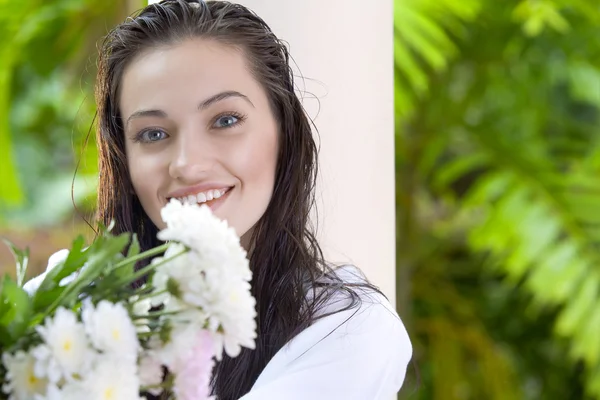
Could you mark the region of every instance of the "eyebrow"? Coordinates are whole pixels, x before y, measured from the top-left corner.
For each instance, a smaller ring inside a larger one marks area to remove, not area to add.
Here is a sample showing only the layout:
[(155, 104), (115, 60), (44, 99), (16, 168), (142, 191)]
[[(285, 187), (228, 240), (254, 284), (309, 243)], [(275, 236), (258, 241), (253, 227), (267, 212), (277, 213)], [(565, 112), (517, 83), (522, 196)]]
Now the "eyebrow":
[[(247, 96), (239, 92), (235, 91), (225, 91), (214, 95), (202, 101), (198, 106), (198, 110), (202, 110), (207, 108), (213, 104), (231, 97), (238, 97), (243, 99), (247, 102), (254, 108), (254, 105)], [(150, 110), (139, 110), (131, 114), (128, 118), (125, 125), (126, 127), (132, 119), (143, 117), (152, 117), (167, 118), (168, 114), (164, 111), (156, 109), (152, 109)]]
[(219, 93), (208, 98), (201, 102), (197, 109), (201, 110), (204, 109), (215, 103), (231, 97), (238, 97), (243, 99), (247, 102), (254, 108), (254, 105), (247, 96), (239, 92), (235, 91), (225, 91), (220, 93)]

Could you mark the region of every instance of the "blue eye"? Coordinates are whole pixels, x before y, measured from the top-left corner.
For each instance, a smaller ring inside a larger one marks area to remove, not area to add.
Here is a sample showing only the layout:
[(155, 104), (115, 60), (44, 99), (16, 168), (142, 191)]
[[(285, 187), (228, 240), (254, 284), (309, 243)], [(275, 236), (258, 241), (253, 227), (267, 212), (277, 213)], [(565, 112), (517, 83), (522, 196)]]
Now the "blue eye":
[(214, 124), (214, 127), (219, 128), (226, 128), (234, 126), (240, 123), (243, 119), (243, 117), (237, 115), (231, 114), (226, 114), (217, 118)]
[(168, 136), (164, 131), (156, 129), (149, 129), (139, 133), (136, 138), (136, 142), (137, 141), (145, 143), (151, 143), (159, 141), (164, 139)]

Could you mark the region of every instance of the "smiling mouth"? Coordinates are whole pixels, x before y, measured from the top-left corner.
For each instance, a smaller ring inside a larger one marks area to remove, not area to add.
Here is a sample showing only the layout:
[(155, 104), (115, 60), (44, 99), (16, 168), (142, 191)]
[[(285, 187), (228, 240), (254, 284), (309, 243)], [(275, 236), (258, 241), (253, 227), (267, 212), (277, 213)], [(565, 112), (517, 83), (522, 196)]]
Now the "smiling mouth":
[[(179, 197), (173, 197), (180, 201), (184, 204), (197, 204), (201, 205), (205, 204), (212, 208), (216, 204), (221, 202), (233, 188), (233, 186), (226, 188), (209, 190), (185, 196)], [(173, 198), (169, 198), (167, 200), (169, 201)]]

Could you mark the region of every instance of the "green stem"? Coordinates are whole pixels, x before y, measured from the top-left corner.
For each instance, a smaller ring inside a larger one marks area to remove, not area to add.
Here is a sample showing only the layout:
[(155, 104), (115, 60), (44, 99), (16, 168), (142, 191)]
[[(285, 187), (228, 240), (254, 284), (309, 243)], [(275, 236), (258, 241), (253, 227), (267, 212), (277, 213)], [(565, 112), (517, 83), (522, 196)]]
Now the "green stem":
[(151, 264), (146, 267), (139, 270), (135, 272), (130, 276), (124, 279), (115, 282), (113, 286), (119, 287), (120, 286), (125, 286), (151, 272), (161, 266), (188, 252), (188, 250), (186, 249), (168, 258), (164, 259), (158, 263), (154, 264)]
[(150, 249), (135, 256), (130, 257), (123, 260), (118, 263), (114, 266), (114, 270), (131, 264), (141, 260), (161, 253), (167, 250), (170, 244), (171, 243), (164, 243), (164, 244), (154, 248)]
[(162, 294), (167, 293), (168, 293), (168, 290), (167, 289), (160, 291), (156, 292), (152, 292), (141, 295), (139, 295), (139, 297), (132, 303), (134, 304), (146, 299), (155, 297)]
[(132, 320), (145, 319), (150, 319), (163, 316), (167, 316), (180, 314), (183, 310), (179, 310), (175, 311), (164, 311), (152, 312), (148, 314), (142, 315), (132, 315), (131, 318)]
[(139, 388), (142, 391), (146, 391), (150, 389), (158, 388), (162, 388), (168, 390), (172, 389), (174, 384), (174, 376), (170, 373), (169, 373), (164, 381), (160, 384), (143, 386)]
[(164, 384), (156, 384), (154, 385), (149, 385), (140, 387), (140, 391), (144, 392), (147, 391), (154, 389), (162, 388), (165, 389), (171, 389), (169, 388), (164, 388), (166, 387), (162, 385)]
[(157, 333), (152, 331), (148, 332), (138, 332), (137, 335), (138, 337), (147, 338), (157, 335)]
[(140, 295), (144, 293), (144, 292), (148, 292), (152, 288), (150, 287), (145, 284), (137, 288), (136, 289), (133, 293), (133, 295)]

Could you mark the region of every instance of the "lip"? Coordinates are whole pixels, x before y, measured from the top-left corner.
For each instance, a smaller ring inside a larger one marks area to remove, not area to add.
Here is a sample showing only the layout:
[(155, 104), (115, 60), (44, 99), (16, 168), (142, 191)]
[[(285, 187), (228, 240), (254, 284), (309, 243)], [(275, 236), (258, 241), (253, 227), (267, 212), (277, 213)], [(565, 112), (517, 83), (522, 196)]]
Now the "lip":
[(172, 198), (180, 198), (186, 196), (193, 195), (210, 190), (227, 189), (227, 193), (235, 186), (233, 185), (216, 182), (207, 182), (204, 183), (176, 190), (168, 193), (166, 197), (168, 202)]
[(212, 212), (214, 213), (225, 201), (228, 198), (234, 187), (229, 187), (227, 190), (220, 198), (211, 200), (204, 204), (208, 205)]

